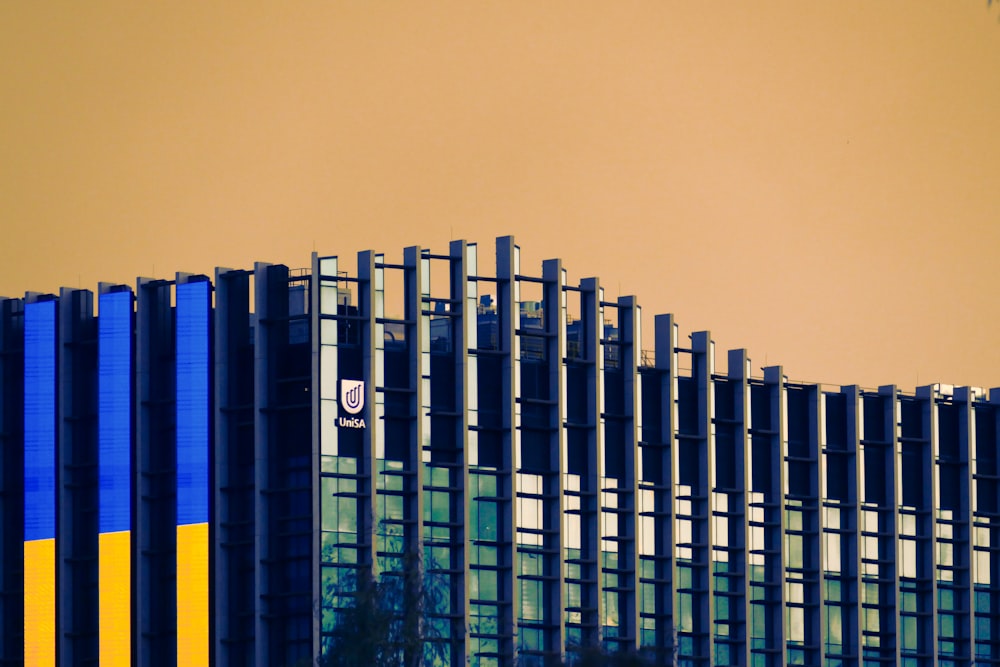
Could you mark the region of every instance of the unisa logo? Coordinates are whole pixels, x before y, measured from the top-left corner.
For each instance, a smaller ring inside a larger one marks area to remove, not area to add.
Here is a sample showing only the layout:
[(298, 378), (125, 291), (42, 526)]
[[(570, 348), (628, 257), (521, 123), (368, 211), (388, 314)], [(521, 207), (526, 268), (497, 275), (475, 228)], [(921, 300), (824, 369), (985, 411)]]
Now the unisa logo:
[[(357, 415), (364, 409), (365, 397), (365, 384), (363, 380), (356, 380), (340, 379), (340, 400), (341, 408), (350, 415)], [(345, 428), (365, 428), (366, 424), (364, 418), (354, 417), (350, 418), (338, 417), (338, 426)]]

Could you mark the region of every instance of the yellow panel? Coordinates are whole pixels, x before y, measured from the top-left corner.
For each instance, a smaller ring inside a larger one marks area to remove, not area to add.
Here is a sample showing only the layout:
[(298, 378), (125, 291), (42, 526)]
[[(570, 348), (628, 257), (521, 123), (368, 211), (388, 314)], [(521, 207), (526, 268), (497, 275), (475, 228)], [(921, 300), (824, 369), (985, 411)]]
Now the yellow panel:
[(208, 523), (177, 526), (177, 637), (178, 665), (189, 665), (194, 666), (209, 665), (209, 593)]
[(29, 541), (24, 543), (24, 632), (25, 664), (40, 667), (55, 666), (55, 539)]
[(130, 622), (131, 602), (131, 590), (130, 531), (99, 534), (99, 611), (100, 627), (99, 652), (101, 666), (128, 667), (131, 663), (131, 626)]

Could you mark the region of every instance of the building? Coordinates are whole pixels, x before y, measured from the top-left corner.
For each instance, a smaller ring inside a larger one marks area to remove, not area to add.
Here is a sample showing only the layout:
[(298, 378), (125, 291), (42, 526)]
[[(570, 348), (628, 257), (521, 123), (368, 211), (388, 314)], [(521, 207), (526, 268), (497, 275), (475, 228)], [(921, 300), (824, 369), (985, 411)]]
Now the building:
[(641, 650), (659, 661), (690, 665), (976, 665), (1000, 663), (999, 391), (934, 385), (906, 393), (890, 385), (873, 390), (789, 382), (779, 365), (754, 376), (745, 350), (729, 351), (727, 373), (717, 373), (708, 331), (681, 343), (673, 315), (656, 315), (654, 353), (643, 352), (639, 306), (634, 296), (607, 301), (597, 278), (570, 285), (559, 259), (543, 262), (541, 275), (521, 274), (518, 246), (504, 236), (492, 253), (458, 240), (443, 254), (407, 247), (401, 265), (364, 251), (356, 264), (316, 255), (307, 271), (274, 265), (118, 285), (0, 300), (0, 542), (0, 658), (3, 664), (306, 665), (324, 650), (361, 567), (392, 578), (420, 557), (426, 583), (442, 593), (425, 609), (428, 640), (449, 665), (542, 665), (573, 647), (601, 643), (609, 650)]

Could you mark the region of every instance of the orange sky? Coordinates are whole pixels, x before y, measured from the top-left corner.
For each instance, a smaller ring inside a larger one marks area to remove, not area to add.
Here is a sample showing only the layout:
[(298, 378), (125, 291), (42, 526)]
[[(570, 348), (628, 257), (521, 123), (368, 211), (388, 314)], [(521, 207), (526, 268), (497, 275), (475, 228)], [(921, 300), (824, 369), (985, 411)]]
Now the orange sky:
[(637, 293), (650, 331), (654, 313), (675, 312), (683, 332), (711, 329), (723, 367), (726, 348), (748, 347), (754, 367), (780, 363), (792, 379), (866, 385), (948, 383), (1000, 386), (997, 258), (1000, 245), (1000, 7), (984, 0), (707, 3), (649, 2), (434, 2), (1, 3), (0, 17), (0, 295), (114, 281), (270, 261), (306, 267), (311, 250), (348, 256), (369, 247), (400, 258), (403, 245), (419, 244), (443, 251), (449, 238), (467, 238), (491, 248), (493, 236), (514, 233), (523, 249), (525, 272), (539, 272), (542, 258), (561, 256), (573, 280), (599, 274), (610, 296)]

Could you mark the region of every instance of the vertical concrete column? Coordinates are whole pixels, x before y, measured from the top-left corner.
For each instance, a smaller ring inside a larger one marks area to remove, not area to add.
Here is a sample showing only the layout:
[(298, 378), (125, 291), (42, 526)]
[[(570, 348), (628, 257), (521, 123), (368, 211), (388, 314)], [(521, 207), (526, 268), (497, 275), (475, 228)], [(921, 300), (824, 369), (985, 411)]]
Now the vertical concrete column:
[(24, 603), (23, 595), (24, 555), (24, 500), (23, 391), (24, 356), (23, 301), (0, 297), (0, 527), (0, 629), (0, 663), (23, 663)]
[(815, 664), (821, 662), (823, 653), (822, 634), (824, 625), (822, 603), (823, 596), (822, 535), (822, 502), (824, 427), (822, 404), (823, 399), (820, 386), (815, 384), (803, 389), (807, 394), (808, 426), (808, 450), (811, 461), (809, 468), (811, 478), (810, 482), (811, 504), (808, 512), (809, 520), (807, 541), (810, 554), (807, 566), (810, 570), (806, 575), (805, 592), (806, 609), (805, 628), (806, 643), (811, 647), (805, 650), (806, 662)]
[[(981, 477), (977, 477), (974, 491), (976, 499), (977, 529), (982, 539), (981, 545), (988, 553), (978, 556), (986, 561), (976, 566), (987, 571), (979, 572), (980, 594), (991, 603), (999, 597), (997, 591), (1000, 586), (1000, 552), (996, 548), (1000, 543), (1000, 528), (996, 519), (997, 509), (1000, 505), (1000, 485), (997, 480), (998, 462), (995, 454), (992, 469), (983, 468)], [(1000, 387), (989, 388), (986, 399), (976, 411), (977, 430), (982, 429), (974, 453), (976, 457), (990, 446), (995, 453), (1000, 439)], [(1000, 613), (991, 604), (989, 614), (982, 620), (984, 627), (978, 633), (981, 642), (978, 648), (985, 657), (995, 659), (1000, 658), (1000, 649), (989, 641), (1000, 634)]]
[[(889, 604), (893, 610), (892, 645), (892, 657), (896, 665), (900, 664), (900, 643), (898, 639), (900, 634), (899, 597), (899, 568), (897, 562), (899, 538), (899, 526), (898, 509), (901, 503), (901, 486), (899, 482), (900, 420), (900, 408), (898, 391), (895, 385), (879, 386), (878, 393), (883, 399), (883, 411), (885, 444), (888, 448), (887, 457), (890, 464), (886, 468), (884, 484), (890, 492), (889, 505), (891, 524), (886, 532), (891, 532), (891, 538), (889, 562), (879, 566), (889, 569), (889, 574), (881, 569), (880, 578), (889, 578), (892, 582), (892, 592), (891, 599), (884, 600), (881, 604)], [(882, 513), (880, 509), (880, 524)]]
[(546, 537), (548, 554), (546, 555), (547, 565), (552, 570), (544, 572), (553, 581), (548, 590), (545, 615), (552, 629), (545, 639), (547, 650), (562, 654), (565, 648), (562, 644), (565, 636), (565, 614), (564, 585), (565, 575), (563, 522), (564, 510), (564, 476), (567, 469), (566, 421), (567, 417), (565, 356), (566, 352), (566, 271), (562, 268), (561, 259), (543, 261), (543, 292), (545, 344), (545, 357), (547, 364), (550, 403), (549, 412), (549, 469), (556, 472), (544, 482), (546, 499), (543, 509), (545, 528), (555, 532), (551, 537)]
[(746, 621), (749, 617), (749, 585), (747, 567), (749, 551), (748, 544), (749, 527), (750, 457), (751, 449), (749, 435), (751, 423), (749, 378), (750, 374), (750, 360), (746, 349), (735, 349), (728, 352), (727, 365), (727, 376), (733, 393), (734, 447), (736, 452), (734, 477), (737, 488), (736, 493), (729, 493), (728, 520), (730, 534), (726, 537), (730, 548), (730, 568), (734, 555), (741, 575), (737, 580), (730, 578), (729, 591), (737, 593), (736, 597), (729, 598), (730, 639), (738, 641), (730, 645), (731, 659), (738, 664), (750, 664), (750, 644)]
[(97, 461), (96, 378), (90, 369), (96, 366), (96, 347), (88, 344), (93, 342), (92, 327), (94, 316), (92, 291), (60, 288), (58, 326), (58, 345), (57, 512), (56, 564), (57, 660), (64, 664), (79, 664), (96, 658), (98, 653), (98, 602), (97, 598), (98, 562), (96, 508), (98, 496)]
[(960, 660), (972, 660), (975, 656), (974, 600), (975, 596), (974, 584), (976, 563), (974, 556), (973, 541), (975, 536), (973, 524), (973, 513), (975, 505), (973, 477), (976, 431), (973, 412), (973, 402), (976, 398), (974, 389), (967, 386), (955, 387), (953, 399), (958, 409), (958, 439), (960, 470), (959, 480), (962, 509), (955, 528), (961, 547), (956, 554), (956, 565), (963, 571), (964, 581), (959, 582), (963, 589), (959, 599), (959, 622), (956, 628), (956, 657)]
[[(404, 248), (404, 334), (407, 350), (409, 402), (410, 416), (408, 432), (409, 441), (407, 467), (411, 475), (406, 499), (408, 516), (412, 517), (413, 524), (409, 549), (418, 558), (422, 558), (424, 529), (424, 495), (423, 452), (425, 443), (429, 441), (430, 431), (428, 421), (430, 364), (429, 360), (428, 333), (423, 325), (425, 316), (423, 312), (427, 306), (424, 299), (430, 292), (424, 289), (429, 280), (427, 261), (423, 259), (423, 251), (418, 245)], [(465, 601), (465, 618), (469, 617)], [(463, 591), (460, 599), (467, 599)]]
[(716, 486), (714, 458), (715, 454), (714, 397), (714, 343), (708, 330), (692, 333), (692, 377), (695, 384), (696, 421), (695, 445), (698, 450), (698, 466), (699, 490), (693, 494), (696, 498), (692, 502), (696, 535), (705, 535), (703, 546), (696, 547), (694, 560), (697, 580), (694, 584), (699, 593), (693, 602), (695, 618), (693, 626), (695, 653), (698, 664), (708, 664), (712, 651), (715, 615), (712, 603), (712, 546), (717, 543), (712, 516), (713, 491)]
[(254, 268), (255, 323), (254, 328), (254, 426), (255, 526), (254, 531), (255, 595), (255, 657), (257, 665), (271, 664), (271, 635), (272, 613), (269, 604), (280, 582), (272, 580), (271, 571), (275, 564), (272, 554), (272, 508), (271, 451), (273, 446), (275, 394), (274, 385), (277, 368), (277, 349), (282, 337), (277, 322), (282, 316), (280, 305), (283, 298), (287, 299), (287, 267), (257, 261)]
[[(239, 647), (245, 648), (247, 640), (241, 636), (234, 618), (232, 598), (237, 596), (239, 589), (251, 588), (250, 600), (255, 599), (253, 578), (249, 581), (239, 575), (238, 561), (232, 542), (239, 541), (242, 536), (234, 535), (233, 523), (246, 508), (234, 488), (246, 481), (237, 479), (233, 470), (237, 462), (231, 459), (239, 430), (238, 412), (248, 408), (240, 403), (239, 394), (247, 388), (242, 387), (238, 375), (241, 364), (236, 354), (239, 346), (246, 343), (250, 331), (249, 273), (219, 267), (215, 272), (214, 347), (214, 416), (215, 446), (213, 455), (214, 479), (213, 490), (214, 512), (212, 516), (212, 555), (216, 576), (211, 577), (213, 589), (211, 613), (214, 619), (214, 631), (211, 638), (213, 664), (238, 664), (245, 655)], [(253, 498), (252, 483), (251, 488), (241, 491)], [(252, 379), (253, 371), (251, 367), (249, 373)]]
[(173, 421), (168, 411), (172, 408), (175, 381), (171, 356), (173, 344), (171, 298), (172, 284), (166, 280), (139, 278), (137, 282), (135, 431), (136, 437), (133, 489), (137, 530), (132, 544), (136, 583), (133, 604), (133, 644), (139, 666), (156, 665), (176, 660), (176, 644), (172, 636), (175, 625), (174, 554), (176, 543), (174, 531), (175, 511), (168, 488), (174, 484), (174, 448), (171, 440)]
[(858, 386), (853, 385), (840, 388), (846, 400), (846, 437), (848, 450), (853, 452), (853, 466), (849, 465), (850, 477), (848, 481), (848, 494), (850, 498), (849, 511), (853, 510), (853, 521), (850, 526), (854, 531), (850, 534), (844, 533), (844, 538), (851, 541), (849, 549), (852, 558), (843, 560), (848, 569), (849, 579), (853, 585), (853, 590), (841, 591), (842, 599), (853, 601), (853, 619), (843, 619), (845, 653), (861, 654), (863, 620), (861, 605), (861, 520), (860, 505), (863, 497), (864, 469), (863, 453), (861, 448), (862, 418), (861, 390)]
[[(931, 656), (936, 654), (938, 643), (938, 589), (935, 563), (937, 549), (935, 532), (936, 522), (935, 516), (939, 500), (936, 466), (938, 448), (938, 401), (941, 396), (932, 384), (916, 388), (916, 399), (919, 403), (919, 436), (921, 444), (920, 465), (922, 473), (925, 477), (922, 492), (922, 500), (925, 510), (917, 513), (916, 526), (918, 555), (915, 563), (917, 578), (923, 580), (918, 586), (926, 588), (927, 593), (917, 593), (917, 611), (928, 612), (917, 618), (917, 638), (920, 651)], [(920, 665), (932, 662), (929, 656), (921, 660)]]
[(587, 475), (581, 480), (582, 506), (581, 522), (583, 534), (581, 556), (585, 564), (581, 566), (585, 581), (582, 585), (583, 629), (583, 645), (598, 646), (601, 640), (601, 627), (604, 614), (601, 568), (601, 549), (603, 533), (601, 522), (601, 487), (605, 476), (604, 433), (604, 396), (603, 291), (597, 278), (588, 278), (581, 281), (581, 315), (584, 331), (581, 355), (586, 366), (586, 425)]
[(516, 479), (520, 441), (520, 414), (518, 400), (520, 393), (520, 344), (518, 335), (520, 294), (517, 279), (519, 268), (519, 250), (512, 235), (496, 239), (496, 261), (498, 333), (499, 350), (501, 355), (501, 421), (503, 432), (501, 439), (501, 472), (498, 477), (498, 495), (501, 499), (498, 510), (498, 536), (500, 543), (498, 592), (501, 602), (501, 618), (497, 620), (501, 637), (501, 665), (514, 665), (517, 661), (517, 616), (518, 604), (516, 541), (517, 532), (516, 501)]
[(376, 267), (376, 254), (371, 250), (358, 252), (358, 308), (362, 361), (362, 375), (365, 382), (365, 403), (369, 417), (367, 427), (362, 434), (361, 473), (363, 477), (361, 493), (363, 505), (358, 517), (358, 528), (359, 540), (366, 540), (366, 549), (359, 559), (373, 566), (373, 572), (377, 573), (376, 541), (375, 536), (377, 528), (377, 483), (376, 474), (377, 460), (384, 428), (382, 417), (377, 410), (376, 391), (384, 385), (381, 343), (377, 338), (382, 329), (378, 324), (376, 292), (381, 286), (381, 269)]
[(640, 380), (638, 375), (641, 358), (641, 310), (634, 295), (618, 298), (620, 360), (623, 376), (624, 402), (624, 479), (619, 481), (618, 505), (619, 509), (619, 563), (622, 590), (619, 606), (619, 644), (622, 649), (637, 650), (639, 646), (638, 565), (638, 481), (641, 476), (639, 446), (639, 436), (642, 424), (641, 413), (642, 397)]
[(271, 376), (273, 361), (270, 351), (269, 301), (268, 296), (270, 285), (268, 271), (272, 265), (262, 262), (255, 262), (254, 269), (254, 434), (255, 516), (254, 539), (255, 641), (255, 665), (265, 665), (269, 663), (270, 650), (269, 643), (267, 598), (269, 587), (267, 563), (269, 558), (268, 532), (269, 512), (267, 491), (269, 487), (268, 471), (269, 463), (268, 423), (271, 394), (268, 380)]
[[(322, 533), (321, 462), (322, 440), (321, 369), (322, 334), (321, 329), (321, 309), (322, 269), (319, 255), (315, 251), (311, 253), (308, 299), (309, 326), (310, 336), (310, 395), (312, 422), (311, 427), (310, 468), (309, 476), (311, 489), (310, 507), (314, 508), (311, 535), (311, 580), (310, 587), (313, 612), (311, 622), (311, 656), (322, 656), (322, 626), (323, 604), (322, 577)], [(221, 306), (217, 287), (217, 309)]]
[(841, 550), (834, 553), (828, 553), (827, 543), (831, 538), (827, 538), (827, 529), (840, 531), (839, 516), (836, 526), (830, 525), (826, 504), (829, 470), (827, 455), (829, 424), (827, 410), (827, 394), (818, 385), (816, 389), (817, 471), (817, 499), (819, 540), (817, 557), (819, 570), (819, 574), (816, 584), (820, 592), (814, 599), (818, 601), (819, 631), (817, 635), (819, 641), (817, 662), (825, 661), (826, 649), (830, 639), (827, 604), (828, 600), (826, 577), (832, 565), (831, 560), (835, 558), (839, 564)]
[(423, 311), (426, 307), (424, 286), (429, 279), (427, 262), (423, 258), (423, 250), (418, 246), (404, 248), (404, 302), (405, 335), (407, 346), (409, 389), (412, 394), (410, 401), (413, 417), (410, 421), (409, 434), (412, 450), (408, 466), (412, 467), (415, 476), (414, 495), (410, 503), (416, 503), (411, 510), (418, 521), (416, 534), (422, 539), (423, 512), (422, 507), (422, 448), (429, 433), (424, 412), (425, 401), (430, 399), (423, 379), (430, 375), (429, 364), (425, 359), (427, 333), (422, 325)]
[(777, 465), (768, 494), (773, 505), (770, 509), (765, 509), (765, 514), (777, 513), (766, 519), (775, 524), (777, 535), (765, 535), (765, 544), (776, 552), (773, 556), (765, 556), (765, 577), (773, 594), (773, 602), (766, 605), (769, 617), (769, 646), (780, 651), (779, 664), (785, 662), (787, 652), (785, 571), (788, 565), (788, 555), (785, 548), (785, 538), (787, 527), (785, 505), (788, 486), (787, 482), (788, 426), (786, 377), (781, 366), (771, 366), (764, 370), (770, 405), (770, 437), (769, 456)]
[[(454, 473), (454, 494), (460, 502), (452, 504), (459, 515), (454, 518), (460, 524), (457, 530), (459, 547), (453, 550), (453, 568), (467, 572), (468, 556), (470, 549), (470, 502), (469, 481), (470, 449), (474, 437), (469, 428), (478, 424), (478, 359), (469, 352), (478, 346), (477, 285), (469, 279), (477, 270), (477, 247), (461, 239), (449, 243), (450, 295), (452, 311), (457, 311), (452, 321), (454, 366), (455, 370), (454, 384), (455, 392), (454, 404), (457, 417), (454, 421), (455, 441), (460, 459)], [(470, 614), (467, 576), (456, 577), (453, 601), (466, 620)], [(460, 627), (454, 627), (453, 632), (459, 633), (458, 652), (452, 658), (455, 664), (465, 664), (469, 657), (468, 643), (464, 639), (464, 620)]]
[(656, 568), (656, 579), (669, 578), (669, 584), (656, 582), (657, 646), (661, 649), (657, 655), (673, 658), (677, 649), (675, 629), (677, 625), (674, 615), (674, 591), (678, 580), (675, 553), (674, 498), (673, 490), (678, 481), (677, 441), (678, 407), (677, 367), (678, 327), (672, 314), (655, 315), (654, 323), (655, 351), (655, 365), (660, 387), (659, 420), (662, 449), (655, 465), (663, 482), (662, 488), (655, 489), (654, 501), (657, 515), (655, 523), (655, 551), (669, 558), (665, 568), (660, 562)]

